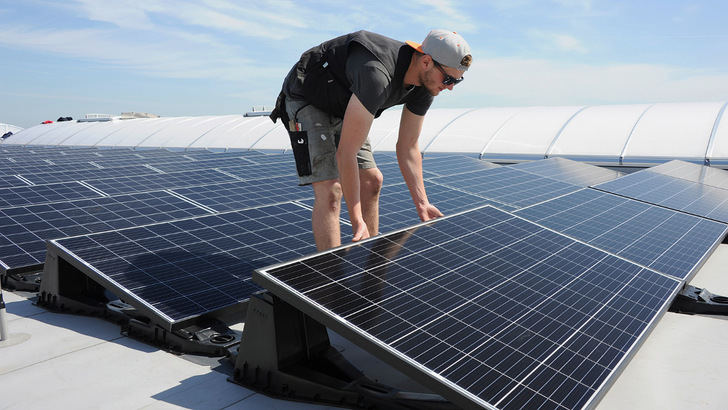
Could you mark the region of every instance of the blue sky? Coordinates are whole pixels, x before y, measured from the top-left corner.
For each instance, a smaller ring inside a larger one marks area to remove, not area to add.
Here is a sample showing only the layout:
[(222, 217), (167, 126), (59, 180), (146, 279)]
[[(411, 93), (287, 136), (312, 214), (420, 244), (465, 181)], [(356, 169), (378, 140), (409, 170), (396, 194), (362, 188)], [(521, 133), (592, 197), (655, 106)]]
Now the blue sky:
[(148, 112), (164, 116), (243, 114), (255, 105), (272, 105), (286, 73), (305, 49), (335, 36), (363, 28), (403, 40), (421, 41), (431, 28), (458, 30), (471, 45), (475, 60), (463, 83), (437, 97), (434, 108), (463, 107), (618, 104), (671, 102), (728, 101), (728, 4), (725, 0), (687, 1), (510, 0), (470, 1), (430, 0), (344, 2), (340, 0), (301, 1), (155, 0), (0, 0), (0, 122), (25, 127), (63, 116), (81, 118), (87, 113)]

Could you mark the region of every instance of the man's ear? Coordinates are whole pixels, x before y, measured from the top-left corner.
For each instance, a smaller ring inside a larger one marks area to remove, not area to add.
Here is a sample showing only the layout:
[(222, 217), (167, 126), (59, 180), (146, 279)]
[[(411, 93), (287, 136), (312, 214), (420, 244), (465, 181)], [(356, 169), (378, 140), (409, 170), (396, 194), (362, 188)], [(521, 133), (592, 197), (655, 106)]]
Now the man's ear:
[(426, 54), (422, 54), (421, 61), (422, 59), (421, 63), (425, 69), (426, 68), (427, 68), (433, 64), (433, 61), (431, 56)]

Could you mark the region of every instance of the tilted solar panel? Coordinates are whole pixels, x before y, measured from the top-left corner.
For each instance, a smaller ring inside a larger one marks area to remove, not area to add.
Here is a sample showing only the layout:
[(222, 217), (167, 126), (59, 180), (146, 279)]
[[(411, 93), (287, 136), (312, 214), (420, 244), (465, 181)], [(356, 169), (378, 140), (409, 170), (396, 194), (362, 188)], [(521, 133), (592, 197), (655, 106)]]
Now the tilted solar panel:
[(0, 189), (0, 209), (12, 207), (46, 203), (66, 201), (85, 198), (99, 197), (101, 194), (93, 189), (78, 182), (65, 182), (50, 184), (19, 187), (5, 188)]
[(487, 161), (464, 155), (448, 155), (446, 156), (427, 156), (423, 158), (423, 168), (424, 170), (437, 176), (443, 176), (454, 175), (479, 170), (497, 168), (500, 166)]
[(331, 251), (254, 271), (253, 280), (311, 317), (463, 408), (575, 408), (592, 407), (682, 286), (682, 282), (657, 273), (494, 208), (484, 207)]
[(721, 188), (658, 173), (642, 170), (612, 181), (592, 186), (596, 189), (649, 203), (654, 204), (722, 222), (728, 223), (728, 189)]
[(119, 229), (194, 216), (208, 215), (210, 211), (168, 192), (151, 192), (145, 193), (97, 198), (22, 207), (0, 209), (0, 261), (4, 268), (0, 270), (1, 274), (27, 271), (40, 270), (45, 259), (46, 247), (45, 240)]
[(507, 205), (519, 208), (535, 204), (544, 201), (581, 189), (578, 185), (563, 182), (550, 178), (543, 177), (514, 168), (510, 166), (465, 173), (443, 177), (428, 178), (428, 181), (452, 188)]
[(694, 182), (700, 183), (705, 185), (728, 189), (728, 174), (725, 170), (679, 160), (674, 160), (666, 163), (654, 166), (646, 169), (648, 171), (683, 179)]
[(512, 165), (510, 167), (541, 176), (584, 187), (586, 187), (618, 178), (621, 174), (619, 172), (596, 166), (586, 164), (563, 158), (555, 157), (553, 158), (528, 162)]
[[(62, 259), (146, 315), (155, 323), (170, 330), (182, 327), (203, 315), (218, 314), (242, 308), (241, 303), (261, 287), (251, 281), (251, 273), (253, 269), (304, 255), (315, 251), (310, 229), (310, 211), (292, 202), (258, 208), (212, 215), (113, 231), (48, 241), (48, 255), (52, 260)], [(63, 276), (49, 277), (50, 269), (47, 265), (39, 293), (43, 301), (53, 301), (55, 296), (63, 296)]]
[(298, 186), (296, 177), (290, 176), (281, 176), (254, 180), (249, 180), (218, 184), (214, 184), (185, 188), (177, 188), (171, 191), (219, 212), (271, 204), (313, 198), (313, 190), (309, 187)]
[(559, 198), (516, 211), (517, 215), (640, 264), (686, 281), (696, 272), (728, 232), (728, 225), (592, 189), (583, 189)]
[(111, 179), (99, 179), (82, 181), (87, 185), (107, 195), (114, 195), (148, 191), (152, 191), (209, 184), (228, 182), (232, 182), (236, 180), (234, 177), (218, 171), (212, 170), (195, 170), (170, 173), (135, 176), (121, 176)]

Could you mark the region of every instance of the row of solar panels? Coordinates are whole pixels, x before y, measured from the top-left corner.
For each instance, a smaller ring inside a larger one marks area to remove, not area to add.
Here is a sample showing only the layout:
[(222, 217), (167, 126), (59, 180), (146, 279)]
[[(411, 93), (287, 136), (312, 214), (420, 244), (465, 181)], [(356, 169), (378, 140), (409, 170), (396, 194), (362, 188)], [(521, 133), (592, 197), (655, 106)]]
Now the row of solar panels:
[[(0, 265), (4, 273), (25, 272), (39, 269), (45, 256), (45, 240), (124, 228), (262, 205), (295, 200), (308, 207), (312, 206), (311, 191), (295, 187), (288, 156), (250, 153), (258, 162), (266, 161), (264, 174), (259, 164), (184, 172), (122, 176), (112, 178), (41, 185), (0, 190), (4, 207), (0, 207)], [(428, 159), (425, 175), (428, 182), (433, 182), (428, 191), (432, 201), (451, 214), (486, 203), (491, 203), (505, 210), (515, 210), (613, 179), (617, 176), (614, 172), (565, 160), (555, 159), (499, 168), (489, 163), (458, 156)], [(389, 182), (383, 190), (382, 231), (397, 229), (413, 223), (410, 201), (391, 157), (385, 157), (383, 168)], [(679, 195), (675, 198), (695, 198), (693, 204), (674, 205), (674, 209), (723, 221), (727, 220), (721, 209), (721, 170), (712, 170), (715, 188), (712, 196), (699, 200), (694, 194)], [(576, 207), (582, 202), (608, 204), (609, 212), (600, 215), (603, 220), (629, 221), (635, 209), (628, 210), (617, 217), (615, 203), (620, 199), (587, 190), (545, 205)], [(654, 173), (663, 167), (667, 171), (680, 173), (679, 168), (662, 166), (647, 173), (637, 173), (628, 180), (640, 178), (644, 175), (659, 175), (663, 187), (670, 182), (672, 190), (700, 189), (706, 185), (704, 177), (692, 175), (690, 180)], [(597, 244), (611, 251), (625, 251), (610, 244), (617, 233), (611, 231), (609, 235), (582, 235), (581, 239)], [(662, 261), (647, 259), (645, 252), (633, 250), (633, 259), (648, 265)], [(526, 212), (531, 219), (539, 221), (546, 219), (536, 207)], [(680, 163), (684, 173), (710, 168)], [(566, 230), (551, 217), (546, 221), (561, 231)], [(639, 186), (633, 186), (636, 194), (650, 192)], [(622, 208), (644, 206), (628, 201)], [(674, 273), (668, 263), (664, 270), (679, 277), (684, 275)], [(600, 188), (609, 191), (610, 184), (602, 184)], [(634, 221), (630, 221), (628, 232), (632, 232)], [(677, 243), (690, 243), (689, 237)], [(707, 205), (710, 209), (691, 209)], [(482, 168), (478, 173), (465, 171)], [(669, 215), (675, 220), (685, 217)], [(555, 215), (560, 213), (550, 209), (550, 213)]]
[[(239, 309), (252, 293), (267, 287), (323, 323), (394, 361), (403, 371), (463, 407), (490, 404), (504, 407), (543, 403), (550, 407), (578, 408), (591, 401), (648, 330), (683, 283), (691, 277), (727, 233), (725, 172), (678, 161), (624, 176), (605, 169), (556, 158), (503, 167), (460, 155), (425, 158), (425, 178), (430, 200), (451, 217), (410, 229), (418, 222), (393, 156), (377, 153), (387, 183), (381, 195), (381, 232), (395, 232), (365, 243), (315, 256), (310, 230), (311, 189), (296, 187), (291, 156), (253, 154), (256, 165), (208, 168), (197, 171), (70, 182), (93, 192), (90, 198), (35, 196), (29, 203), (0, 207), (0, 264), (6, 274), (39, 268), (45, 255), (45, 268), (39, 294), (41, 302), (52, 305), (57, 298), (80, 296), (73, 277), (84, 276), (129, 303), (156, 325), (170, 331), (196, 322), (199, 318)], [(12, 187), (1, 197), (30, 200)], [(334, 274), (317, 263), (335, 256)], [(41, 190), (55, 183), (27, 187)], [(547, 395), (542, 386), (554, 387)]]
[[(257, 192), (250, 184), (212, 184), (186, 191), (170, 190), (170, 195), (200, 205), (213, 215), (149, 225), (107, 233), (50, 241), (65, 253), (64, 258), (82, 261), (80, 269), (93, 268), (90, 274), (119, 288), (125, 299), (138, 300), (141, 308), (151, 305), (167, 305), (170, 299), (189, 307), (201, 301), (185, 287), (184, 291), (162, 284), (169, 294), (156, 300), (134, 295), (133, 289), (148, 286), (144, 279), (161, 284), (155, 277), (157, 270), (173, 272), (181, 269), (178, 260), (184, 260), (183, 267), (196, 266), (192, 272), (180, 272), (179, 282), (201, 284), (197, 291), (215, 295), (213, 299), (219, 300), (219, 289), (236, 288), (242, 292), (221, 303), (220, 308), (248, 299), (248, 289), (234, 286), (227, 279), (220, 283), (201, 278), (216, 277), (220, 273), (238, 275), (241, 283), (250, 282), (250, 270), (315, 251), (310, 236), (309, 215), (312, 203), (309, 190), (294, 188), (283, 179), (262, 181)], [(565, 160), (553, 159), (507, 167), (497, 167), (466, 157), (445, 157), (426, 160), (429, 199), (449, 214), (491, 204), (570, 235), (575, 238), (682, 280), (690, 277), (725, 234), (726, 227), (723, 223), (599, 191), (586, 186), (605, 186), (616, 181), (627, 183), (639, 177), (639, 173), (616, 179), (617, 173)], [(407, 227), (417, 223), (406, 188), (399, 182), (384, 187), (381, 200), (381, 232)], [(151, 311), (162, 311), (159, 324), (170, 329), (180, 326), (197, 316), (213, 313), (215, 309), (202, 309), (190, 315), (178, 316), (156, 307)], [(260, 212), (276, 216), (253, 223), (256, 229), (238, 226), (236, 220), (255, 221)], [(227, 264), (220, 266), (205, 260), (222, 256), (240, 264), (233, 269)], [(167, 240), (168, 229), (175, 233), (177, 224), (184, 224), (184, 241), (175, 236)], [(396, 172), (396, 164), (382, 165), (386, 180)], [(126, 269), (133, 269), (133, 283), (125, 283)], [(182, 255), (199, 258), (199, 265), (190, 265)], [(158, 256), (165, 248), (172, 256), (161, 261)], [(232, 212), (216, 211), (234, 209), (237, 204), (243, 210)], [(299, 238), (296, 245), (281, 242)], [(98, 267), (108, 264), (121, 271)], [(245, 198), (254, 196), (255, 203), (245, 202)], [(124, 251), (116, 249), (116, 243), (123, 244)], [(244, 208), (267, 204), (254, 210)], [(275, 250), (259, 251), (258, 246)], [(436, 176), (438, 172), (454, 175)]]
[[(100, 150), (91, 148), (77, 149), (46, 148), (31, 155), (32, 159), (22, 161), (17, 158), (21, 147), (10, 146), (13, 154), (6, 156), (0, 167), (0, 176), (4, 177), (0, 183), (0, 188), (13, 187), (82, 180), (93, 180), (121, 175), (138, 175), (179, 172), (206, 169), (218, 166), (241, 166), (259, 164), (255, 159), (265, 157), (266, 155), (250, 151), (234, 153), (232, 152), (215, 154), (208, 151), (175, 152), (163, 150), (149, 150), (138, 152), (127, 150)], [(61, 158), (55, 158), (52, 154), (66, 152)], [(270, 163), (272, 159), (268, 157), (265, 162)]]

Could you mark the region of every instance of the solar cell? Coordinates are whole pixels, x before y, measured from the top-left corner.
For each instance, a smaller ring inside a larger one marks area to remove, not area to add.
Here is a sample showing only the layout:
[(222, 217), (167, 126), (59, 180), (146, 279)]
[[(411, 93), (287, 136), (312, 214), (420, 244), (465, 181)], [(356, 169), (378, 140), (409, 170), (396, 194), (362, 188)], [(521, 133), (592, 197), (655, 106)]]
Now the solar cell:
[(612, 181), (593, 186), (593, 188), (619, 195), (676, 210), (728, 223), (728, 190), (659, 173), (642, 170)]
[(684, 280), (689, 279), (726, 235), (728, 227), (724, 224), (591, 189), (584, 189), (553, 200), (516, 211), (517, 215), (640, 264)]
[[(261, 288), (250, 280), (253, 269), (290, 259), (316, 251), (310, 232), (310, 210), (292, 203), (285, 203), (258, 208), (212, 215), (49, 241), (48, 252), (55, 259), (63, 259), (134, 307), (148, 316), (153, 322), (170, 330), (187, 325), (202, 315), (218, 313), (241, 307), (240, 302), (248, 299), (250, 293)], [(47, 265), (39, 293), (49, 300), (58, 295), (62, 286), (53, 285), (64, 278), (45, 278), (52, 270)]]
[(252, 278), (271, 292), (462, 408), (584, 408), (594, 404), (663, 312), (683, 283), (488, 206), (302, 259), (256, 270)]
[(442, 177), (428, 178), (429, 181), (488, 199), (503, 204), (519, 208), (535, 204), (547, 200), (581, 189), (579, 186), (536, 175), (508, 166)]

